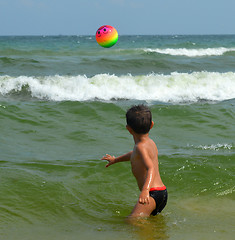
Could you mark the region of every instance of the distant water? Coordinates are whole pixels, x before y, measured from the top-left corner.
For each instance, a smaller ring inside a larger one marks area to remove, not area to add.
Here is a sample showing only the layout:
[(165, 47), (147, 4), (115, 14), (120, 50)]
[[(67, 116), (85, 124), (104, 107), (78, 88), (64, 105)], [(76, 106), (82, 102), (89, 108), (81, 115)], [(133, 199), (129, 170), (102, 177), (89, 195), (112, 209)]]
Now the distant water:
[[(235, 35), (180, 36), (120, 36), (117, 44), (109, 49), (101, 48), (96, 42), (94, 36), (22, 36), (0, 37), (0, 193), (0, 239), (49, 239), (126, 239), (234, 239), (235, 192), (234, 180), (235, 160)], [(159, 216), (139, 221), (136, 227), (125, 223), (125, 217), (129, 214), (137, 200), (139, 192), (128, 163), (120, 163), (105, 170), (105, 163), (99, 159), (106, 153), (117, 155), (122, 154), (132, 149), (133, 140), (125, 128), (125, 112), (131, 105), (141, 103), (148, 104), (152, 110), (155, 125), (150, 134), (157, 144), (159, 151), (160, 173), (169, 193), (168, 205)]]

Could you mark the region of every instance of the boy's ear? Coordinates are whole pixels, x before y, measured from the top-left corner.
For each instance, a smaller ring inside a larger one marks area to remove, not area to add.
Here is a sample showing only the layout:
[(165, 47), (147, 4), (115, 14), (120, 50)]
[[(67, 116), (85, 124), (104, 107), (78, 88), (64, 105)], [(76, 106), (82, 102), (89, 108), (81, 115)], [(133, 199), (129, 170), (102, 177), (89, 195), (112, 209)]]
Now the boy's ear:
[(131, 127), (128, 125), (126, 125), (126, 129), (128, 130), (130, 134), (132, 134), (132, 130), (133, 131)]
[(154, 126), (154, 122), (152, 120), (151, 124), (150, 129)]

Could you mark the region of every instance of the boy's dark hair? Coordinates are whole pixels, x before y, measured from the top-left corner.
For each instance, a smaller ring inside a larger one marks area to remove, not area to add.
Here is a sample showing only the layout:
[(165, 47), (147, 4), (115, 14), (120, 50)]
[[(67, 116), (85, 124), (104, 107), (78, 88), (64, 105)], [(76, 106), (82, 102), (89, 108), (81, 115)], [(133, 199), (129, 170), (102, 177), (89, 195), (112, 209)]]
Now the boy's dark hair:
[(139, 134), (145, 134), (149, 132), (151, 126), (152, 120), (152, 115), (150, 110), (147, 106), (143, 105), (138, 105), (131, 107), (126, 113), (126, 119), (127, 125), (129, 125), (134, 131), (135, 132)]

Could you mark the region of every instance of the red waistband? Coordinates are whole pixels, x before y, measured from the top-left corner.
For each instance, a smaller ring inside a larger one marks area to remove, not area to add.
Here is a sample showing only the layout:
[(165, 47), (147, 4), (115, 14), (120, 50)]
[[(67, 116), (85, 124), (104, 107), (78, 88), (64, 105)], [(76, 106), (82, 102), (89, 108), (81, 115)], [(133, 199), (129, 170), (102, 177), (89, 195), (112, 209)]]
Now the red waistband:
[(150, 188), (150, 191), (153, 191), (158, 190), (156, 191), (166, 190), (166, 186), (161, 186), (163, 187), (156, 187)]

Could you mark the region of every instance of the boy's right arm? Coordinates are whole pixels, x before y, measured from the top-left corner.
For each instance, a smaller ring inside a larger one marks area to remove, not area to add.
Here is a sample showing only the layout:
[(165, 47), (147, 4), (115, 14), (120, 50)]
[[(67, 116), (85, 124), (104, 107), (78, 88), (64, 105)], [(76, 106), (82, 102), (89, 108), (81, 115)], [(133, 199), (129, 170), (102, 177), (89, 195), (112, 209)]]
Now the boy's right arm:
[(105, 166), (108, 167), (113, 164), (116, 163), (126, 161), (130, 161), (131, 155), (133, 151), (132, 151), (130, 152), (129, 152), (126, 154), (120, 156), (116, 158), (114, 157), (116, 156), (112, 156), (108, 154), (107, 154), (104, 156), (103, 157), (101, 160), (107, 160), (108, 162), (109, 163)]

